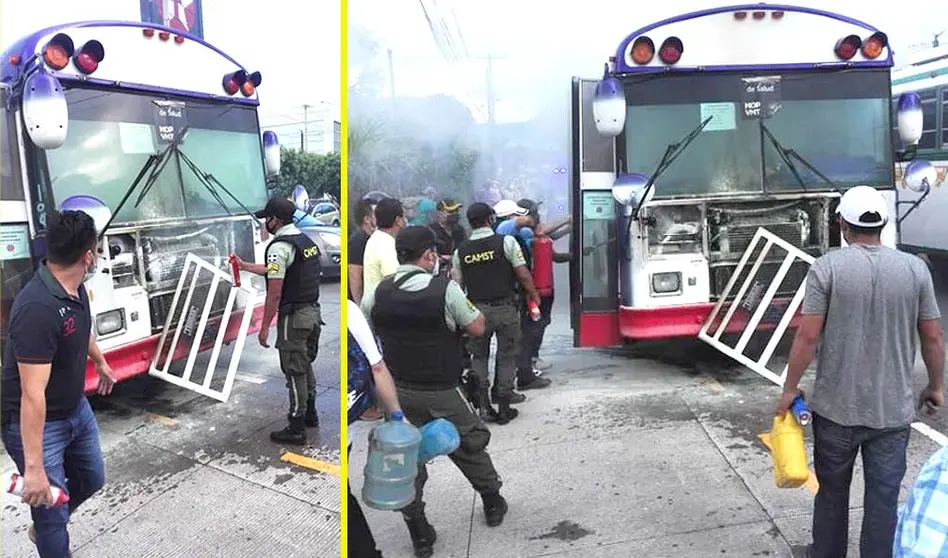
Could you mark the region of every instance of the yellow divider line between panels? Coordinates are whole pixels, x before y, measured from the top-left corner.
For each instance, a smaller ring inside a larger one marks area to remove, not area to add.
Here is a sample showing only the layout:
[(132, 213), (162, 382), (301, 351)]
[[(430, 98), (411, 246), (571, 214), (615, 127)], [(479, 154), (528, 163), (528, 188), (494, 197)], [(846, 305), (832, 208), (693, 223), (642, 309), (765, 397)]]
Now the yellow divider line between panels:
[[(814, 471), (810, 467), (808, 477), (804, 485), (811, 494), (815, 495), (818, 491), (819, 486)], [(772, 447), (766, 434), (767, 433), (762, 433), (757, 436), (761, 442), (768, 450), (772, 452)]]
[(281, 456), (281, 460), (296, 465), (336, 476), (341, 476), (341, 470), (339, 466), (331, 463), (308, 457), (290, 452), (286, 452)]

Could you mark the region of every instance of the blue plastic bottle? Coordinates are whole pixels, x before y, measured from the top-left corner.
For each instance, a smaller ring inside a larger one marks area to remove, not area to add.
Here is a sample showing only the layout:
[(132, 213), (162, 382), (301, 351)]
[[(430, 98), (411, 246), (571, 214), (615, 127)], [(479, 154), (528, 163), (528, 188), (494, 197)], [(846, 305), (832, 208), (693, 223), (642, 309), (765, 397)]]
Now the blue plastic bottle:
[(387, 421), (370, 431), (368, 455), (364, 471), (364, 482), (362, 492), (363, 501), (371, 508), (388, 511), (401, 509), (413, 501), (415, 497), (415, 489), (414, 482), (417, 475), (418, 456), (421, 437), (419, 430), (405, 420), (402, 413), (396, 411)]

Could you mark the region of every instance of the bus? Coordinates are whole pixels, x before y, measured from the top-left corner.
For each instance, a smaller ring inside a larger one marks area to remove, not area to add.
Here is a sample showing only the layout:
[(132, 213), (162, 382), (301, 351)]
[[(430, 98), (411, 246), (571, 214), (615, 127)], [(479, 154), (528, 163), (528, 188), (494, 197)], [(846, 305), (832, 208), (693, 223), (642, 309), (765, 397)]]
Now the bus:
[[(918, 97), (908, 92), (899, 99), (897, 113), (892, 115), (890, 81), (892, 57), (885, 32), (847, 16), (816, 9), (784, 5), (748, 4), (713, 8), (680, 15), (642, 27), (626, 36), (606, 63), (603, 79), (572, 78), (572, 101), (570, 187), (572, 215), (571, 316), (575, 347), (611, 347), (634, 341), (697, 337), (779, 384), (783, 373), (765, 368), (778, 342), (791, 325), (802, 296), (802, 283), (814, 258), (844, 244), (834, 212), (843, 191), (862, 184), (881, 189), (891, 204), (891, 215), (903, 210), (894, 176), (895, 160), (910, 160), (920, 135)], [(882, 232), (885, 244), (896, 245), (896, 219), (891, 219)], [(894, 121), (899, 131), (899, 146), (892, 145), (889, 131)], [(922, 169), (911, 172), (913, 189), (917, 186)]]
[[(262, 319), (262, 278), (232, 274), (228, 256), (235, 253), (247, 261), (262, 262), (268, 232), (250, 213), (267, 203), (268, 180), (279, 173), (279, 147), (274, 132), (260, 132), (257, 111), (261, 73), (247, 69), (213, 45), (181, 31), (149, 23), (96, 21), (58, 25), (29, 34), (8, 48), (0, 64), (0, 91), (3, 109), (0, 214), (2, 301), (1, 327), (5, 336), (11, 302), (43, 259), (46, 220), (50, 210), (82, 209), (94, 217), (101, 238), (96, 273), (86, 282), (97, 340), (119, 381), (149, 372), (185, 388), (226, 401), (246, 335), (259, 330)], [(211, 380), (222, 344), (236, 342), (224, 386)], [(212, 351), (204, 379), (190, 379), (201, 352)], [(94, 391), (98, 378), (90, 361), (87, 368), (86, 391)], [(171, 363), (186, 359), (185, 370), (170, 370)]]
[[(948, 270), (948, 221), (942, 217), (948, 213), (948, 45), (936, 46), (896, 57), (896, 66), (891, 73), (893, 95), (911, 91), (919, 95), (923, 114), (923, 132), (918, 144), (918, 158), (930, 161), (936, 170), (936, 179), (924, 202), (902, 222), (900, 232), (900, 249), (921, 255), (938, 268)], [(897, 180), (901, 179), (901, 168), (896, 168)]]

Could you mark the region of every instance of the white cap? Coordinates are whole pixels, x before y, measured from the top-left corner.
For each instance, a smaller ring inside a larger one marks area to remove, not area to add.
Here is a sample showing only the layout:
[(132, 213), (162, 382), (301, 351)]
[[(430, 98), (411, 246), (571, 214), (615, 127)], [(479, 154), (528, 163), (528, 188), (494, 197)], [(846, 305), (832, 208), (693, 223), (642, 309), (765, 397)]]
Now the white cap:
[(856, 226), (868, 228), (878, 228), (883, 226), (887, 223), (889, 215), (889, 207), (883, 195), (874, 188), (867, 186), (855, 186), (844, 193), (837, 208), (837, 213), (848, 223)]
[(493, 206), (493, 210), (498, 217), (503, 218), (514, 216), (523, 216), (529, 214), (528, 210), (520, 206), (513, 200), (506, 199), (498, 202)]

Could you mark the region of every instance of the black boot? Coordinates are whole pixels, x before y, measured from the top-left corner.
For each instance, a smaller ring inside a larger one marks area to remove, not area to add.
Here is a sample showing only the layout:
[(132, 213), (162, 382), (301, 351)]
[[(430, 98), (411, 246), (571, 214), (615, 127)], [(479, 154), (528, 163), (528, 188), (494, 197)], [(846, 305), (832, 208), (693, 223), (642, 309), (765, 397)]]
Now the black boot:
[(489, 392), (487, 387), (481, 387), (478, 393), (478, 409), (481, 420), (485, 422), (494, 422), (497, 418), (497, 412), (490, 403)]
[(501, 525), (508, 510), (508, 506), (506, 500), (497, 492), (493, 493), (485, 493), (481, 495), (486, 522), (489, 527), (495, 527)]
[(508, 423), (519, 415), (519, 410), (510, 407), (510, 400), (506, 398), (498, 398), (498, 407), (497, 416), (495, 421), (497, 424), (504, 425)]
[(315, 399), (309, 399), (307, 402), (307, 408), (306, 412), (304, 416), (304, 422), (306, 427), (315, 428), (319, 426), (319, 422), (318, 415), (316, 410)]
[[(512, 404), (517, 404), (522, 403), (526, 400), (526, 396), (523, 394), (512, 390), (509, 403)], [(491, 393), (490, 393), (492, 400), (497, 401), (498, 398), (496, 385), (491, 389)]]
[(305, 421), (304, 417), (298, 417), (288, 416), (289, 423), (287, 427), (279, 431), (271, 432), (270, 437), (271, 441), (278, 443), (296, 445), (305, 445), (307, 440), (305, 429)]
[(425, 516), (422, 515), (418, 517), (410, 518), (405, 517), (405, 521), (408, 528), (416, 558), (430, 558), (433, 554), (433, 546), (438, 538), (434, 527), (430, 524)]

